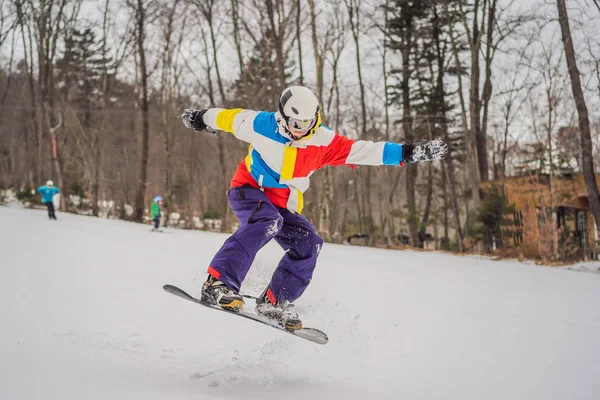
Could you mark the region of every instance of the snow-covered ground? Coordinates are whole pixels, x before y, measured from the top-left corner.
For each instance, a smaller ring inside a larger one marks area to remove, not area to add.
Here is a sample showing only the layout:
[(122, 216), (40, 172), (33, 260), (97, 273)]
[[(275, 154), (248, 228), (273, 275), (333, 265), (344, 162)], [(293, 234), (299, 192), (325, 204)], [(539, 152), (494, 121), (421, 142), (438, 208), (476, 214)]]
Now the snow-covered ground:
[[(306, 325), (324, 329), (331, 340), (325, 347), (287, 335), (269, 327), (203, 308), (163, 292), (162, 285), (170, 282), (198, 295), (208, 263), (227, 235), (179, 230), (161, 234), (149, 232), (151, 226), (58, 213), (59, 221), (48, 221), (44, 211), (0, 207), (0, 400), (43, 399), (341, 399), (521, 399), (600, 399), (600, 275), (543, 267), (427, 252), (398, 251), (325, 244), (313, 282), (296, 305)], [(266, 284), (282, 252), (274, 242), (260, 252), (242, 290), (257, 295)]]

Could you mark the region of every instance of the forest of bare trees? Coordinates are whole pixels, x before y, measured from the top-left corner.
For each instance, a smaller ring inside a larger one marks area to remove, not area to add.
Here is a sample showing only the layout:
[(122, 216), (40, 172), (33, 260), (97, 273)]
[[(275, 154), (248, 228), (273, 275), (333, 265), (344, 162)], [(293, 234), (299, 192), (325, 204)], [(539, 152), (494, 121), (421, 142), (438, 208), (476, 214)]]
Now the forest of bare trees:
[(24, 196), (51, 178), (62, 191), (61, 207), (66, 210), (143, 221), (154, 195), (162, 195), (167, 214), (178, 213), (189, 227), (193, 216), (222, 219), (221, 230), (230, 231), (236, 221), (224, 198), (237, 164), (247, 153), (246, 145), (230, 135), (191, 132), (180, 122), (184, 108), (228, 107), (275, 111), (280, 93), (286, 87), (297, 83), (312, 88), (321, 103), (324, 124), (353, 139), (405, 142), (442, 138), (452, 147), (444, 162), (421, 163), (403, 167), (326, 168), (314, 174), (304, 213), (327, 241), (341, 242), (352, 234), (363, 234), (371, 245), (406, 244), (420, 248), (429, 241), (439, 248), (461, 251), (503, 246), (502, 234), (486, 237), (485, 213), (505, 214), (508, 210), (490, 210), (480, 185), (491, 180), (503, 185), (507, 177), (521, 175), (540, 176), (566, 174), (583, 174), (592, 220), (600, 232), (600, 199), (595, 172), (600, 172), (600, 8), (594, 0), (538, 0), (530, 2), (507, 0), (103, 0), (4, 0), (0, 1), (0, 189), (13, 189)]

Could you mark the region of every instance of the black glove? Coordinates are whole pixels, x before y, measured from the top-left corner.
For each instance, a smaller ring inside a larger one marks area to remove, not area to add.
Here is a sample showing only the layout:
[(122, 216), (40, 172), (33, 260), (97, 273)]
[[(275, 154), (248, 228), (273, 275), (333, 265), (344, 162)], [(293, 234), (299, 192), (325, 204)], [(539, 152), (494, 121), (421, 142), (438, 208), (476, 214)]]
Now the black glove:
[(204, 130), (208, 127), (203, 120), (203, 116), (208, 110), (202, 110), (186, 109), (182, 117), (184, 125), (188, 128), (193, 129), (197, 132)]
[(402, 149), (402, 161), (405, 163), (413, 163), (421, 161), (428, 161), (442, 159), (444, 158), (448, 151), (448, 145), (444, 142), (440, 140), (432, 140), (434, 141), (411, 143), (404, 143)]

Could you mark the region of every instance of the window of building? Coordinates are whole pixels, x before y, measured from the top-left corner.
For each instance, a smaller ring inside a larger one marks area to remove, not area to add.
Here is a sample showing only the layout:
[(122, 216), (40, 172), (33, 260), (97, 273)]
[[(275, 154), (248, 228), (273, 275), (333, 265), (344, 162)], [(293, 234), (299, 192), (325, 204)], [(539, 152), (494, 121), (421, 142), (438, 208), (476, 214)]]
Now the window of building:
[(579, 242), (582, 247), (586, 247), (587, 241), (587, 228), (586, 224), (587, 220), (586, 210), (577, 210), (576, 217), (576, 230), (575, 235), (579, 238)]
[(514, 226), (513, 235), (514, 244), (517, 245), (521, 245), (523, 242), (523, 215), (521, 210), (515, 210), (513, 213)]

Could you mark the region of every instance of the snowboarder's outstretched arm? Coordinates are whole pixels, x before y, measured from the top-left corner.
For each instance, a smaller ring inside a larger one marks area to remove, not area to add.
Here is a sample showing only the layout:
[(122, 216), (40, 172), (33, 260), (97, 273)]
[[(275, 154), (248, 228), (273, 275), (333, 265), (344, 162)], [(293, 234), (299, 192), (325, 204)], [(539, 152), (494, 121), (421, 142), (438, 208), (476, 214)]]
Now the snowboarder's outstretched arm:
[(441, 140), (437, 140), (409, 143), (378, 142), (366, 141), (362, 140), (356, 141), (340, 135), (336, 133), (328, 148), (324, 158), (324, 163), (328, 165), (401, 165), (414, 162), (436, 160), (444, 158), (448, 150), (447, 144)]
[[(426, 142), (409, 143), (377, 142), (360, 140), (356, 141), (340, 135), (322, 125), (317, 128), (318, 133), (323, 136), (327, 148), (323, 160), (323, 165), (402, 165), (415, 162), (442, 159), (449, 149), (443, 141), (437, 140)], [(274, 113), (240, 109), (228, 109), (212, 108), (207, 110), (198, 110), (186, 109), (182, 116), (185, 126), (196, 131), (202, 131), (208, 128), (220, 130), (231, 133), (239, 139), (249, 143), (266, 137), (279, 141), (272, 133), (277, 126)]]

